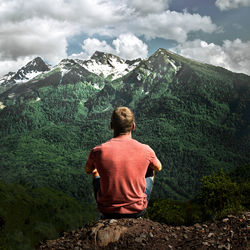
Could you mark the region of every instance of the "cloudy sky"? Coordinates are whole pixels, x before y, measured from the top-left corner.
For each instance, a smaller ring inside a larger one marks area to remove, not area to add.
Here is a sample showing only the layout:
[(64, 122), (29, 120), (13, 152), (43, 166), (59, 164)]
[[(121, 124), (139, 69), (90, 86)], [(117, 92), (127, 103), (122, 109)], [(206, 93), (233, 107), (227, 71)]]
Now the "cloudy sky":
[(215, 65), (221, 66), (236, 72), (240, 72), (250, 75), (250, 0), (156, 0), (152, 1), (138, 0), (34, 0), (30, 1), (20, 0), (0, 0), (0, 77), (10, 71), (15, 71), (35, 57), (40, 56), (51, 64), (56, 64), (65, 57), (87, 59), (97, 50), (115, 54), (125, 59), (146, 58), (153, 54), (158, 48), (164, 48), (178, 53), (184, 56)]

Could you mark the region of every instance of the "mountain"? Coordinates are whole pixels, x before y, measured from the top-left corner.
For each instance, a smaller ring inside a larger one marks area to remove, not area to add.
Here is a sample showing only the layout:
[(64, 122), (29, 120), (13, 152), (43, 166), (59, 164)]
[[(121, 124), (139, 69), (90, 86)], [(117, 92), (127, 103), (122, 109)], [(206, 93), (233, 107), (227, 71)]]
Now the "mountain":
[(91, 186), (91, 180), (84, 173), (82, 168), (92, 147), (112, 137), (112, 133), (109, 129), (110, 116), (113, 109), (118, 106), (127, 105), (134, 111), (136, 119), (136, 128), (133, 137), (153, 148), (163, 164), (163, 170), (156, 177), (153, 196), (160, 198), (190, 199), (200, 192), (200, 178), (219, 169), (232, 170), (236, 167), (249, 164), (250, 154), (250, 76), (234, 73), (222, 68), (194, 61), (160, 48), (152, 56), (145, 60), (126, 61), (114, 55), (97, 52), (87, 61), (76, 59), (64, 59), (59, 64), (29, 80), (20, 84), (15, 84), (0, 94), (1, 161), (0, 168), (0, 178), (5, 181), (31, 185), (32, 187), (47, 186), (60, 190), (84, 203), (94, 202)]
[(89, 60), (86, 61), (76, 60), (77, 62), (91, 72), (100, 75), (102, 74), (105, 78), (109, 76), (113, 80), (117, 78), (121, 77), (134, 69), (141, 61), (141, 59), (131, 60), (124, 60), (114, 55), (97, 51), (96, 51)]
[(23, 67), (16, 72), (17, 73), (11, 72), (0, 78), (0, 86), (10, 86), (12, 85), (26, 82), (38, 75), (45, 72), (50, 70), (49, 66), (39, 57), (36, 57), (35, 59), (31, 61)]

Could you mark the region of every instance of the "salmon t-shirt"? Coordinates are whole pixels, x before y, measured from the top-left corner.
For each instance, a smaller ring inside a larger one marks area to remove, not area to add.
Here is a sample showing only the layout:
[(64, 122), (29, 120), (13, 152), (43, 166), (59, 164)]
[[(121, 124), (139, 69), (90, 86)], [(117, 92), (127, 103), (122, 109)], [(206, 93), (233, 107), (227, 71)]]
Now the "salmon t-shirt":
[(119, 138), (114, 138), (92, 149), (89, 156), (89, 161), (92, 163), (99, 173), (100, 177), (100, 189), (97, 195), (97, 203), (99, 211), (105, 213), (111, 213), (128, 214), (137, 213), (143, 210), (147, 207), (147, 201), (145, 191), (146, 186), (145, 175), (150, 164), (157, 165), (157, 159), (154, 151), (147, 145), (141, 143), (131, 138), (127, 138), (117, 137)]

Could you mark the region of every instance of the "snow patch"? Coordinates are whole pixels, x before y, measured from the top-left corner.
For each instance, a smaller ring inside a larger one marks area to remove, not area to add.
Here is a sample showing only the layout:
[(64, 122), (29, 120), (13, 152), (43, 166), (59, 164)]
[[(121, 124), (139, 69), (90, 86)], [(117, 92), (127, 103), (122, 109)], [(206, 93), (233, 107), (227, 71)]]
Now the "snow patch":
[(15, 93), (12, 93), (8, 95), (8, 99), (9, 98), (11, 99), (15, 97)]
[(0, 110), (4, 109), (6, 106), (2, 104), (4, 103), (0, 102)]
[(33, 72), (30, 72), (26, 74), (22, 72), (22, 74), (25, 76), (21, 79), (15, 80), (16, 84), (24, 83), (27, 82), (32, 79), (39, 75), (39, 74), (44, 73), (46, 72), (35, 71), (31, 71)]
[(101, 90), (103, 88), (101, 87), (97, 84), (96, 83), (92, 86), (96, 89)]
[(181, 67), (182, 66), (177, 66), (175, 65), (175, 61), (170, 59), (168, 56), (168, 61), (173, 68), (174, 68), (175, 72), (178, 72)]
[(41, 98), (37, 97), (36, 99), (31, 101), (31, 103), (33, 103), (37, 102), (41, 100)]
[(107, 63), (103, 63), (99, 62), (94, 59), (91, 59), (87, 61), (82, 61), (78, 60), (77, 62), (83, 67), (89, 71), (100, 76), (102, 73), (105, 78), (109, 76), (111, 76), (113, 80), (121, 77), (125, 75), (134, 69), (139, 63), (139, 61), (138, 61), (131, 65), (127, 64), (123, 59), (119, 59), (119, 60), (115, 57), (107, 57), (106, 55), (107, 61)]
[(149, 91), (145, 91), (144, 87), (143, 89), (142, 87), (141, 93), (147, 95), (149, 94)]
[(66, 74), (71, 70), (69, 69), (64, 67), (65, 65), (62, 66), (61, 64), (59, 67), (61, 71), (61, 76), (59, 82), (59, 84), (61, 84), (64, 76)]

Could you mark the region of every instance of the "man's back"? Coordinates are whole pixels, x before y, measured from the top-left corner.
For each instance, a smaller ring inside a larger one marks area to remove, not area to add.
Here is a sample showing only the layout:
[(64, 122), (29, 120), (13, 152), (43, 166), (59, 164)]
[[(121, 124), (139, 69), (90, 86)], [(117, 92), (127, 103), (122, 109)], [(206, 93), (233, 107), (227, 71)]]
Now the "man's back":
[[(93, 184), (95, 197), (97, 201), (99, 211), (106, 217), (117, 217), (126, 216), (137, 217), (144, 213), (149, 200), (153, 185), (153, 177), (148, 177), (148, 173), (154, 171), (160, 171), (162, 167), (153, 150), (148, 146), (132, 139), (132, 132), (135, 128), (134, 115), (132, 111), (126, 107), (118, 107), (113, 112), (111, 118), (110, 127), (114, 132), (114, 138), (94, 148), (91, 152), (85, 166), (85, 170), (87, 174), (92, 174), (93, 178)], [(145, 176), (148, 169), (150, 170), (147, 174), (146, 180)]]
[(147, 201), (145, 191), (146, 186), (145, 177), (148, 167), (156, 158), (154, 151), (148, 146), (128, 137), (118, 137), (112, 139), (105, 143), (98, 146), (93, 149), (90, 156), (94, 161), (97, 170), (100, 175), (100, 191), (97, 198), (98, 206), (99, 210), (105, 213), (120, 213), (124, 214), (136, 213), (145, 209), (147, 205)]

